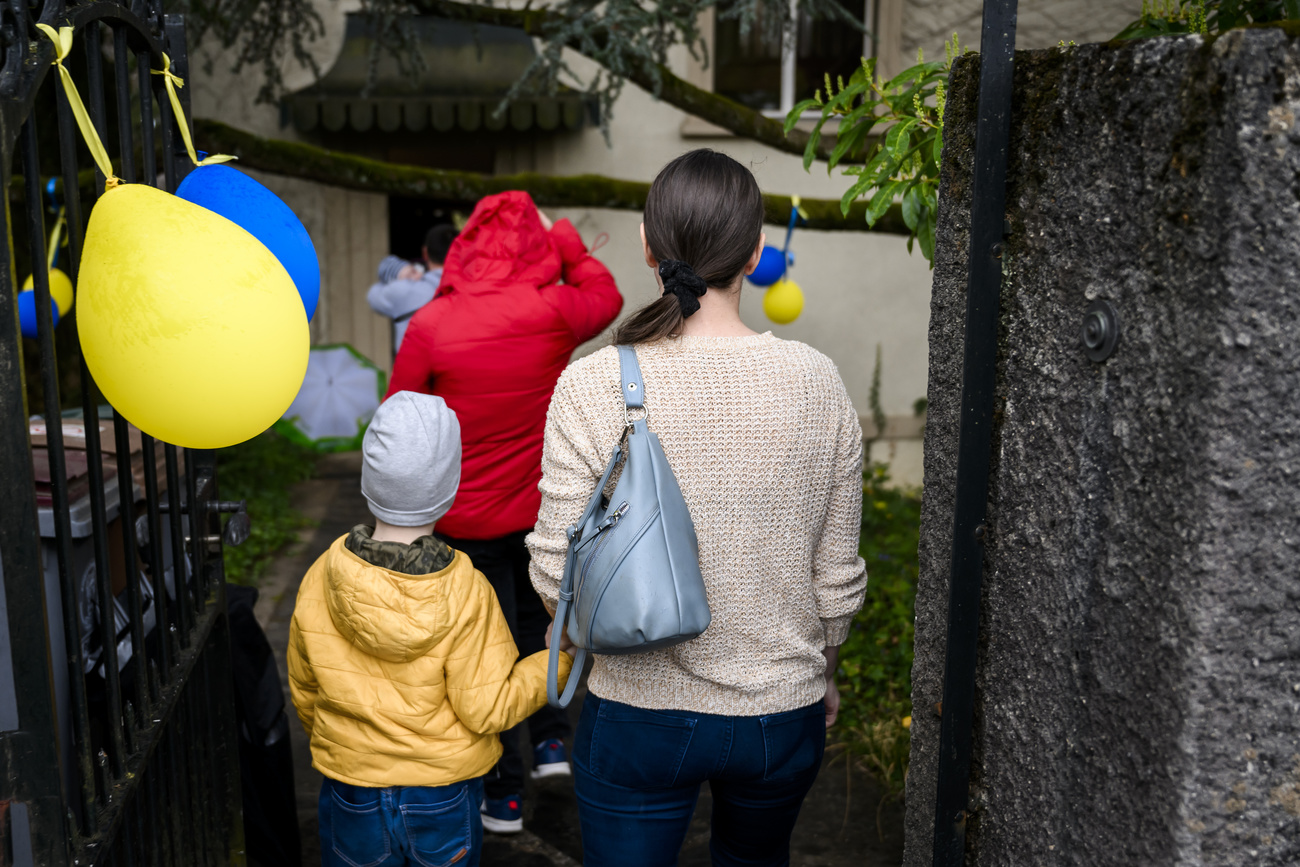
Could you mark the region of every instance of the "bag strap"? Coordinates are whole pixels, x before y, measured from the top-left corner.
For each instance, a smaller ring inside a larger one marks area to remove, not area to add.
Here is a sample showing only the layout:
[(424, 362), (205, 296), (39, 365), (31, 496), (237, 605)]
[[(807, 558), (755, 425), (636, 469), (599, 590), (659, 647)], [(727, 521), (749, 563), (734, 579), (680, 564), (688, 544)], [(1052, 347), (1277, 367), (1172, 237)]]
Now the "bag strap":
[(627, 345), (618, 345), (620, 365), (621, 388), (627, 409), (644, 408), (644, 387), (640, 367), (634, 347)]
[[(571, 528), (568, 535), (569, 551), (566, 558), (554, 622), (564, 628), (574, 596), (573, 588), (575, 559), (573, 549), (579, 540), (576, 536), (576, 528), (585, 524), (598, 505), (602, 492), (622, 458), (621, 443), (615, 445), (612, 457), (580, 521)], [(588, 652), (581, 647), (576, 650), (571, 674), (562, 695), (558, 691), (559, 639), (552, 626), (552, 640), (548, 659), (547, 688), (548, 703), (553, 707), (564, 709), (569, 705), (578, 685)], [(618, 349), (620, 366), (620, 384), (625, 404), (625, 421), (632, 426), (626, 410), (644, 408), (644, 386), (635, 348), (629, 345), (619, 345)]]
[[(575, 546), (581, 541), (577, 529), (585, 525), (599, 506), (602, 493), (623, 457), (621, 446), (616, 443), (609, 462), (591, 497), (582, 517), (566, 533), (569, 549), (566, 556), (554, 622), (564, 627), (574, 596)], [(547, 696), (550, 706), (562, 709), (567, 707), (571, 701), (578, 684), (587, 654), (586, 649), (578, 648), (574, 660), (574, 666), (563, 694), (559, 696), (558, 683), (559, 642), (554, 635), (548, 661), (547, 682)]]
[(548, 705), (561, 709), (567, 708), (571, 702), (581, 678), (587, 655), (587, 649), (577, 648), (574, 656), (572, 669), (562, 695), (558, 695), (558, 679), (560, 635), (554, 634), (554, 625), (560, 625), (563, 630), (571, 602), (571, 592), (569, 593), (570, 599), (564, 599), (565, 593), (562, 587), (560, 600), (557, 607), (552, 629), (548, 663), (547, 690)]

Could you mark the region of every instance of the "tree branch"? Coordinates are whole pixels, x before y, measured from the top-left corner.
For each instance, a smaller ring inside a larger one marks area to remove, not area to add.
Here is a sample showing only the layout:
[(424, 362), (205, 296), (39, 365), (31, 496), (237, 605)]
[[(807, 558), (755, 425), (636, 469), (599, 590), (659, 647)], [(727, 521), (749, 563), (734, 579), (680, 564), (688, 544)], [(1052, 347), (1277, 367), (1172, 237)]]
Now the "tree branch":
[[(664, 65), (635, 65), (628, 69), (615, 70), (604, 64), (614, 75), (620, 75), (664, 102), (742, 137), (748, 138), (783, 152), (803, 156), (810, 134), (797, 128), (785, 135), (782, 123), (721, 95), (697, 87), (675, 75)], [(424, 13), (449, 20), (517, 28), (532, 36), (544, 39), (548, 37), (547, 24), (554, 20), (555, 13), (545, 9), (518, 10), (447, 0), (411, 0), (412, 6)], [(827, 159), (834, 143), (824, 141), (819, 144), (818, 158)], [(594, 40), (603, 41), (603, 34), (594, 34)], [(577, 46), (571, 43), (567, 46), (582, 53)]]
[[(194, 118), (195, 137), (205, 151), (235, 155), (248, 168), (366, 192), (473, 203), (486, 196), (509, 190), (526, 190), (541, 207), (590, 207), (642, 211), (649, 188), (647, 183), (614, 179), (598, 175), (554, 176), (532, 173), (494, 176), (389, 163), (327, 150), (308, 144), (263, 138), (214, 120)], [(894, 205), (870, 230), (865, 222), (866, 202), (855, 202), (846, 218), (836, 200), (801, 199), (801, 206), (808, 215), (808, 229), (908, 234), (899, 205)], [(765, 195), (766, 221), (785, 226), (792, 206), (790, 196)]]

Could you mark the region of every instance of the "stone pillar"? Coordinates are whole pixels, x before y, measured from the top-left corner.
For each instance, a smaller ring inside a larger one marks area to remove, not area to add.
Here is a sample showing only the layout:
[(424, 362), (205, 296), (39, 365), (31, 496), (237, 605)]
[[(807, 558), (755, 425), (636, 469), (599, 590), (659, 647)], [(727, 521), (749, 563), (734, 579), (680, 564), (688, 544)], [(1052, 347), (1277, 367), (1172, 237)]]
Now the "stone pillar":
[[(1300, 865), (1300, 126), (1300, 42), (1283, 29), (1249, 29), (1206, 40), (1196, 36), (1018, 53), (1007, 203), (1012, 233), (1005, 247), (997, 399), (977, 692), (967, 858), (976, 865)], [(957, 63), (950, 91), (932, 308), (920, 587), (917, 600), (912, 761), (907, 794), (907, 867), (930, 866), (960, 392), (971, 170), (979, 63), (974, 55)], [(1113, 302), (1123, 325), (1117, 351), (1101, 364), (1086, 358), (1079, 333), (1086, 308), (1095, 298)]]

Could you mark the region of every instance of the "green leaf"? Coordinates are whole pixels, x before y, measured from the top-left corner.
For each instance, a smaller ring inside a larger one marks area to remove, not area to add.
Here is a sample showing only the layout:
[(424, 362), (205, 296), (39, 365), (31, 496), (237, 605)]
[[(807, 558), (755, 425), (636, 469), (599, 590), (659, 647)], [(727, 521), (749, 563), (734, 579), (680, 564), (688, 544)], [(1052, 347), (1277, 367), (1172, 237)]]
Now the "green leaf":
[(917, 124), (917, 119), (912, 117), (902, 119), (887, 132), (885, 143), (885, 149), (889, 151), (896, 160), (901, 160), (902, 156), (911, 148), (910, 130)]
[(868, 225), (872, 226), (891, 206), (898, 188), (905, 182), (893, 181), (880, 186), (868, 205), (866, 217)]
[(844, 108), (852, 103), (853, 99), (863, 94), (867, 89), (866, 84), (858, 83), (846, 87), (832, 99), (828, 98), (823, 109), (824, 113), (830, 112), (836, 109)]
[[(863, 123), (873, 126), (885, 119), (875, 113), (881, 103), (869, 100), (856, 107), (841, 120), (841, 131), (847, 124), (850, 128)], [(868, 114), (871, 117), (863, 117)]]
[(865, 64), (858, 66), (850, 77), (849, 84), (864, 84), (874, 80), (877, 61), (875, 57), (867, 59)]
[(861, 170), (861, 174), (874, 180), (880, 176), (881, 169), (887, 164), (888, 158), (888, 153), (881, 147)]
[(936, 225), (935, 211), (928, 210), (918, 228), (917, 237), (923, 256), (933, 265)]
[(803, 166), (806, 172), (809, 170), (812, 163), (816, 158), (818, 150), (822, 128), (828, 118), (827, 114), (823, 113), (822, 117), (818, 120), (811, 132), (805, 150), (803, 158)]
[(1171, 22), (1161, 17), (1154, 17), (1147, 19), (1140, 19), (1131, 23), (1113, 39), (1118, 40), (1129, 40), (1188, 33), (1187, 23), (1182, 21)]
[(942, 136), (937, 130), (934, 134), (934, 140), (932, 157), (936, 170), (941, 166), (942, 140)]
[(891, 91), (914, 79), (919, 80), (936, 72), (945, 71), (947, 67), (947, 61), (931, 61), (925, 63), (912, 66), (899, 73), (887, 82), (883, 89), (887, 92)]
[(843, 216), (847, 217), (852, 203), (854, 201), (869, 189), (876, 185), (874, 179), (864, 172), (859, 178), (844, 194), (841, 199), (841, 209)]
[(907, 228), (915, 234), (918, 224), (918, 220), (921, 215), (924, 206), (920, 189), (914, 184), (908, 188), (902, 199), (902, 215)]
[(784, 124), (784, 132), (787, 136), (800, 119), (805, 111), (810, 108), (817, 107), (818, 103), (812, 99), (806, 99), (796, 104), (787, 115)]
[(830, 157), (830, 164), (833, 168), (845, 155), (855, 152), (864, 145), (871, 130), (875, 124), (875, 120), (871, 119), (846, 129), (844, 122), (841, 123), (837, 142)]

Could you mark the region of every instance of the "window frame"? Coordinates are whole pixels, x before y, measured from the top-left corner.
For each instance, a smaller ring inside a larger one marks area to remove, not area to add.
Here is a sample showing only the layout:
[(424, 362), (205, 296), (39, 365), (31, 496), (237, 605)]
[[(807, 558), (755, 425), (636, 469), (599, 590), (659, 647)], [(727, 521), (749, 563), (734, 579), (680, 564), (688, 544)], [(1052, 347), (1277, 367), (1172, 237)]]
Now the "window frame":
[[(864, 0), (864, 19), (875, 23), (864, 34), (863, 55), (877, 58), (877, 71), (888, 79), (901, 70), (902, 11), (904, 0)], [(701, 14), (699, 21), (700, 33), (707, 47), (707, 65), (703, 55), (699, 58), (688, 56), (684, 78), (690, 83), (706, 91), (715, 92), (716, 8), (710, 8)], [(794, 104), (794, 82), (797, 58), (797, 31), (788, 30), (783, 34), (780, 108), (761, 112), (766, 116), (783, 120)], [(726, 137), (734, 134), (693, 115), (687, 114), (681, 124), (680, 132), (683, 137)], [(797, 6), (797, 0), (791, 0), (792, 11)], [(811, 125), (812, 120), (800, 122)]]

